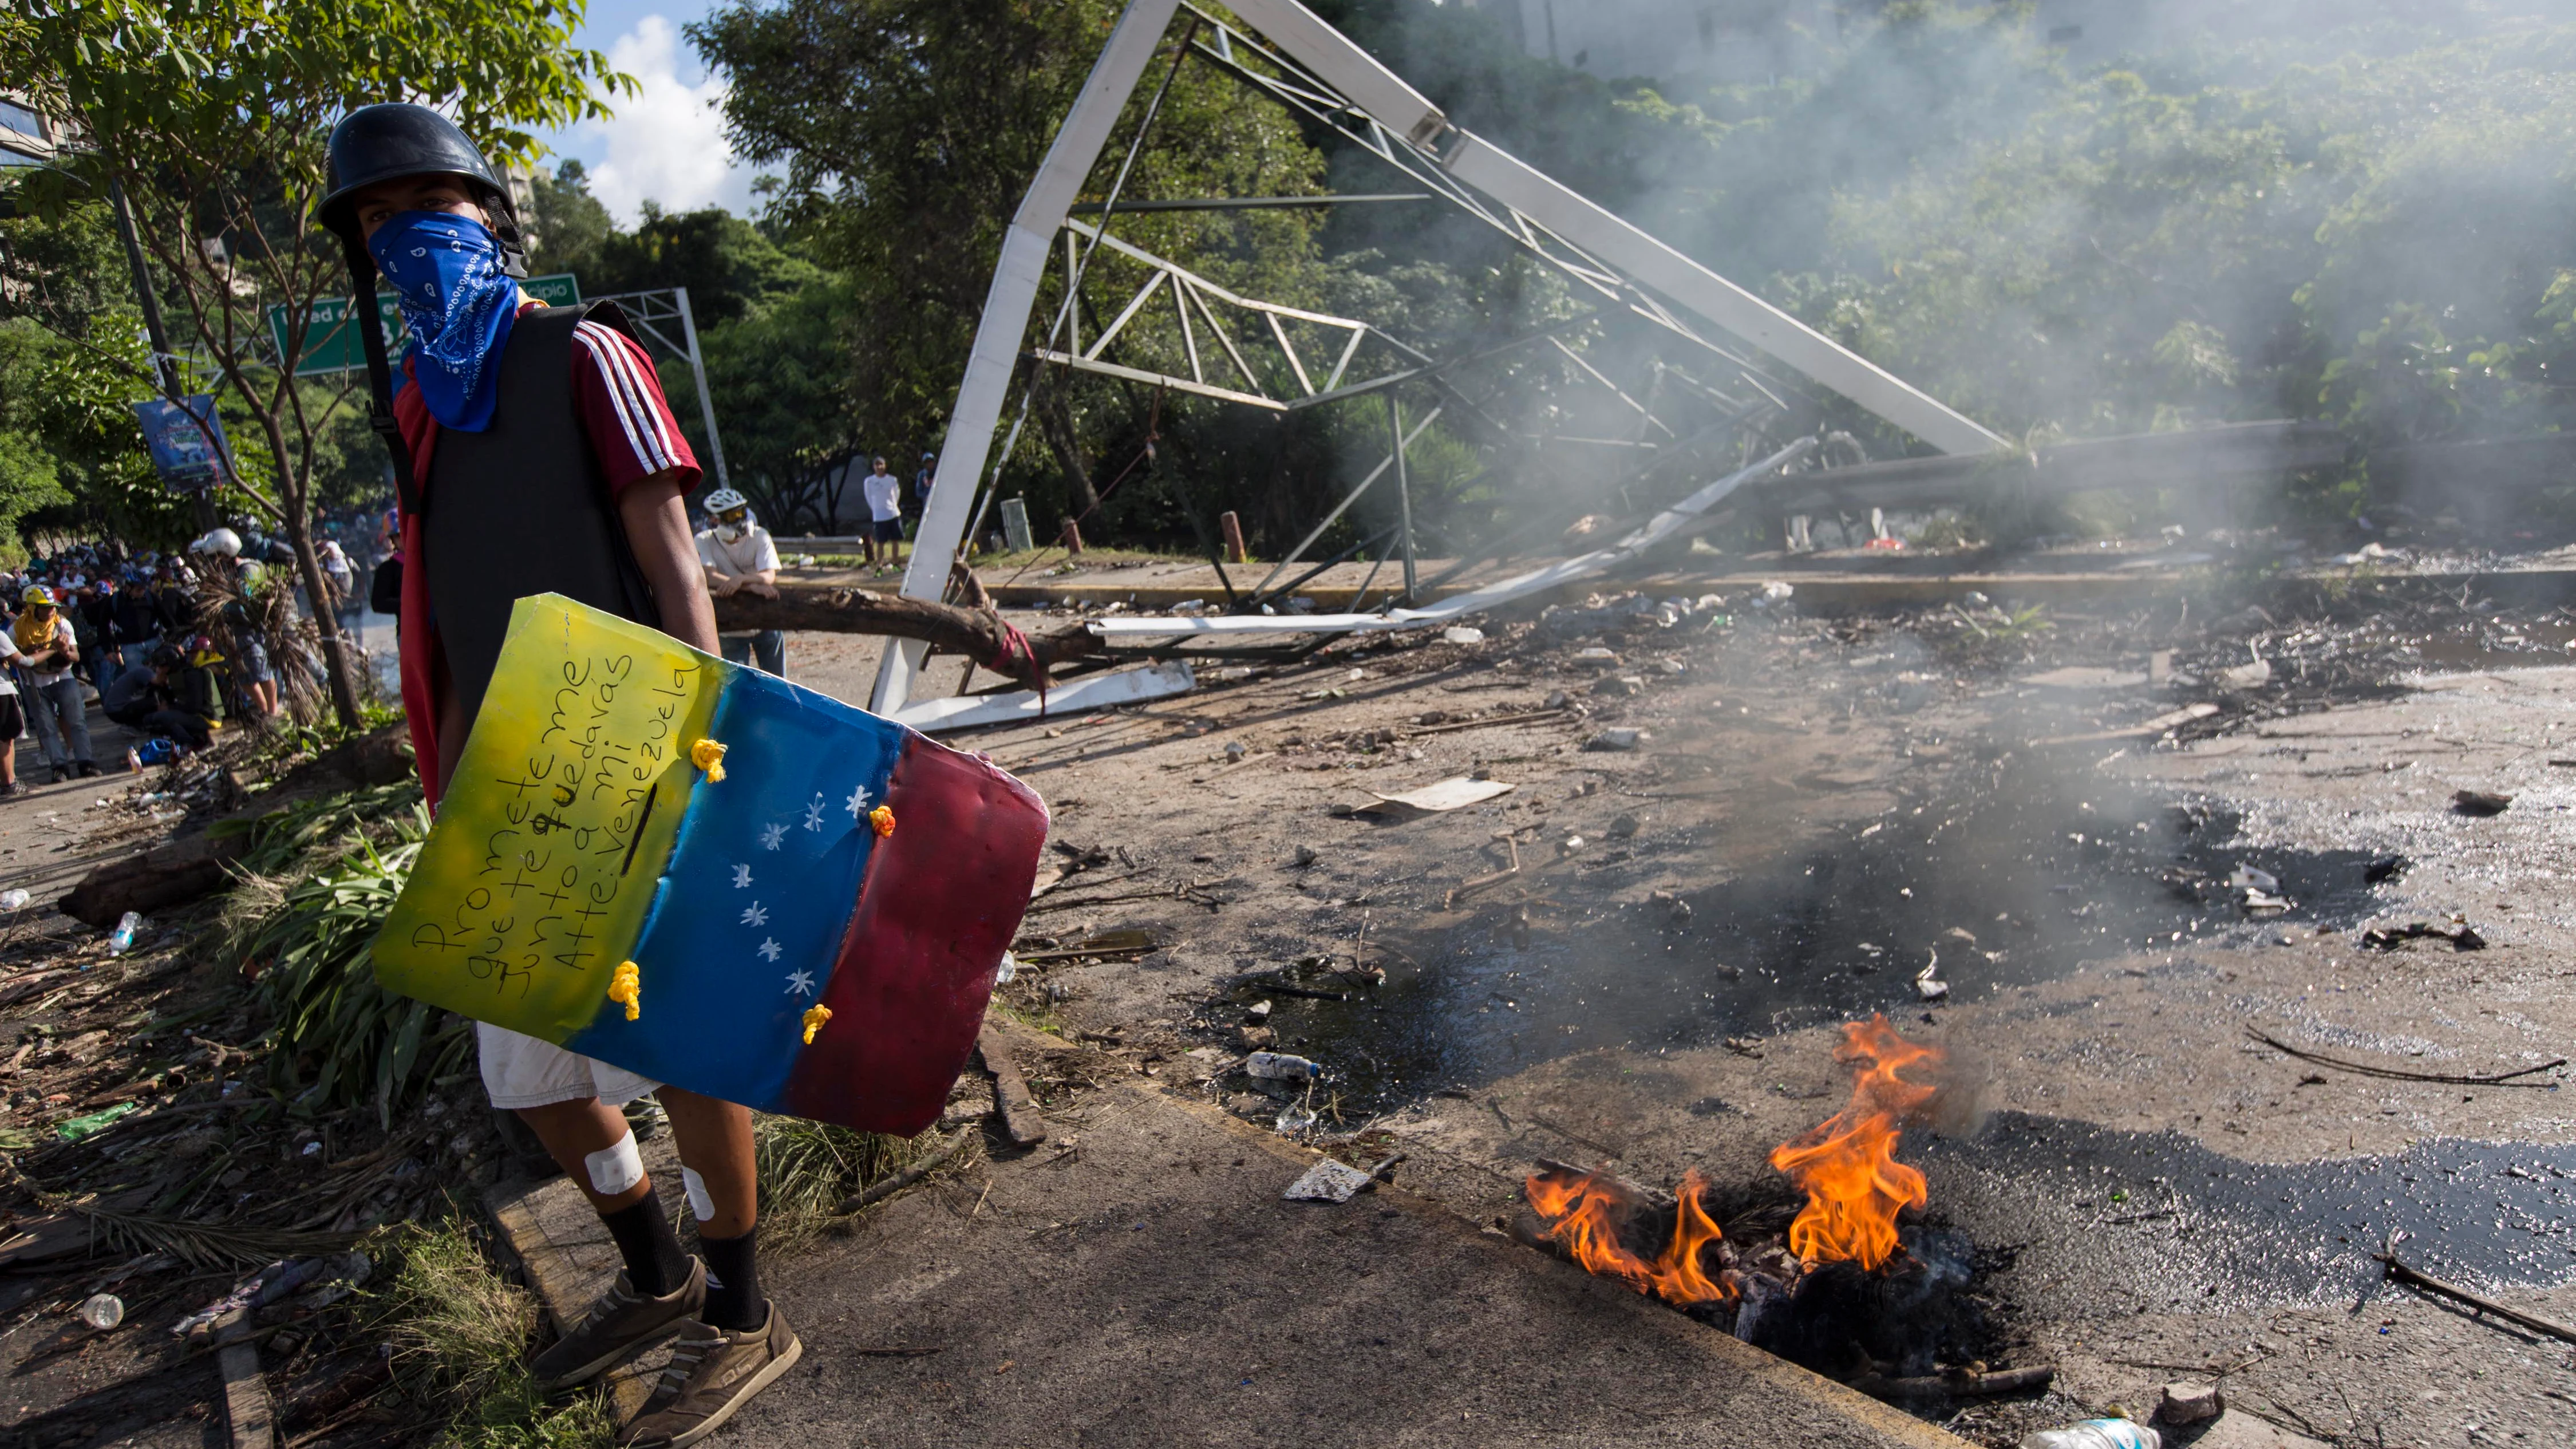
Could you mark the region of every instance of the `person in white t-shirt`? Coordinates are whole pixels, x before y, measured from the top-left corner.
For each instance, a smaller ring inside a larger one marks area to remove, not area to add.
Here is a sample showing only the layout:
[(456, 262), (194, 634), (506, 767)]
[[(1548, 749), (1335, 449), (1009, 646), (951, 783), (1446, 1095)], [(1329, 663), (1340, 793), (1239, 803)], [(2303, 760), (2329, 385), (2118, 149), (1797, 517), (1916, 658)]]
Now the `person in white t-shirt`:
[(873, 459), (873, 472), (862, 481), (863, 495), (870, 509), (872, 521), (871, 533), (862, 543), (870, 563), (885, 562), (900, 566), (902, 561), (901, 481), (889, 472), (886, 458), (879, 456)]
[[(779, 597), (774, 581), (780, 561), (770, 532), (756, 521), (744, 496), (727, 487), (710, 494), (704, 502), (714, 526), (694, 536), (711, 595), (720, 599), (744, 591), (770, 600)], [(724, 657), (735, 664), (756, 661), (760, 670), (784, 677), (783, 632), (771, 630), (720, 633), (719, 640)]]
[(29, 794), (30, 789), (17, 781), (16, 760), (17, 742), (27, 733), (24, 712), (14, 674), (15, 668), (27, 668), (31, 662), (16, 650), (11, 634), (0, 630), (0, 798)]

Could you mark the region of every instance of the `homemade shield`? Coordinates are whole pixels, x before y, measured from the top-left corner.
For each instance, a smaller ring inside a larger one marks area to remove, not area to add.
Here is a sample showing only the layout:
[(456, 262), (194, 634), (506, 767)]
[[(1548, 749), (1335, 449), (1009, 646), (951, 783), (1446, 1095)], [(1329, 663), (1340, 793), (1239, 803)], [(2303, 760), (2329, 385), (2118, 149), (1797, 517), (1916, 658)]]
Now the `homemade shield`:
[(1048, 824), (1034, 792), (985, 760), (945, 748), (908, 728), (770, 676), (690, 649), (665, 635), (550, 593), (518, 600), (488, 693), (413, 873), (374, 946), (375, 973), (387, 988), (711, 1097), (867, 1130), (911, 1135), (935, 1120), (974, 1043), (997, 967), (1025, 909)]

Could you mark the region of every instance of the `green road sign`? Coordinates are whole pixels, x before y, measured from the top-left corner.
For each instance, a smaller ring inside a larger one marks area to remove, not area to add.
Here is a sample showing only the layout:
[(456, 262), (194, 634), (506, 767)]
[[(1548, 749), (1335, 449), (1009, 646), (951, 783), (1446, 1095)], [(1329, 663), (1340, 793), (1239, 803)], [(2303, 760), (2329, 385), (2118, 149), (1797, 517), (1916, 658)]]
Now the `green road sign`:
[[(313, 303), (307, 319), (304, 350), (296, 367), (297, 376), (309, 376), (361, 369), (365, 366), (363, 344), (357, 330), (347, 325), (352, 308), (352, 298), (324, 298)], [(531, 298), (556, 306), (576, 305), (581, 299), (575, 274), (565, 273), (523, 279), (519, 286)], [(407, 338), (393, 294), (378, 293), (376, 300), (390, 355), (398, 359)], [(281, 357), (287, 351), (287, 308), (272, 305), (268, 314), (273, 341)]]

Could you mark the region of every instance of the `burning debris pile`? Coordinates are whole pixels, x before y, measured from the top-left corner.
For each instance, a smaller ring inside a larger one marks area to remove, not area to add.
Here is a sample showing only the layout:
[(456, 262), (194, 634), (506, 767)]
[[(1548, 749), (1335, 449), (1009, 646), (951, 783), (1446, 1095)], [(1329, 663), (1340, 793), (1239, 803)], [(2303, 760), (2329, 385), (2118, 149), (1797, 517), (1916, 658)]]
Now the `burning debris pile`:
[(1963, 1237), (1899, 1217), (1928, 1205), (1926, 1177), (1894, 1156), (1904, 1129), (1955, 1111), (1968, 1094), (1945, 1083), (1943, 1050), (1907, 1041), (1880, 1015), (1865, 1023), (1847, 1023), (1835, 1058), (1853, 1071), (1852, 1097), (1842, 1112), (1774, 1149), (1769, 1160), (1803, 1202), (1767, 1184), (1722, 1193), (1693, 1169), (1670, 1195), (1603, 1173), (1547, 1162), (1524, 1183), (1529, 1210), (1515, 1226), (1520, 1237), (1811, 1369), (1891, 1400), (1983, 1396), (2046, 1385), (2047, 1367), (1993, 1372), (1977, 1356), (1989, 1329), (1970, 1284), (1969, 1246)]

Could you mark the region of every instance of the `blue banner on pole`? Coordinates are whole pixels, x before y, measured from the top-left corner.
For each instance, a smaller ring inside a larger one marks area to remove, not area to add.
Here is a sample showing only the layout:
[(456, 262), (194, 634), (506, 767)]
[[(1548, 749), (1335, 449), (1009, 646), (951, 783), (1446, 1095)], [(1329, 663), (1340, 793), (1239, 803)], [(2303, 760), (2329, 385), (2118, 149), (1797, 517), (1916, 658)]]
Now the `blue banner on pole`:
[(156, 468), (167, 486), (187, 493), (209, 488), (228, 465), (229, 453), (211, 395), (197, 395), (187, 398), (185, 408), (163, 398), (133, 403)]

